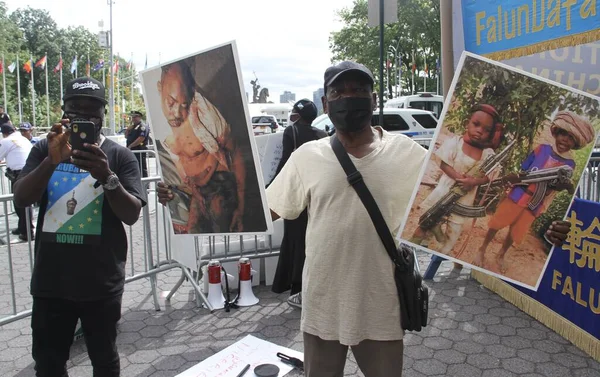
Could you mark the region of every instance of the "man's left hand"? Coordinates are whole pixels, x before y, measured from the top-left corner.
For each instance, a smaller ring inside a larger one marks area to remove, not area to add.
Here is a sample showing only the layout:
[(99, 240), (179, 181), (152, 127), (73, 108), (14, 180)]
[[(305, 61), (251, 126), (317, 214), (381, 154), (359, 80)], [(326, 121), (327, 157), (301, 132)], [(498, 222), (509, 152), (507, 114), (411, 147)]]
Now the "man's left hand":
[(97, 180), (104, 185), (107, 179), (112, 173), (109, 167), (107, 157), (106, 155), (97, 144), (86, 144), (83, 145), (88, 151), (78, 150), (72, 150), (72, 162), (79, 168), (87, 171)]
[(571, 227), (571, 223), (567, 221), (554, 221), (547, 230), (545, 234), (547, 240), (556, 246), (560, 247), (564, 242), (566, 240)]

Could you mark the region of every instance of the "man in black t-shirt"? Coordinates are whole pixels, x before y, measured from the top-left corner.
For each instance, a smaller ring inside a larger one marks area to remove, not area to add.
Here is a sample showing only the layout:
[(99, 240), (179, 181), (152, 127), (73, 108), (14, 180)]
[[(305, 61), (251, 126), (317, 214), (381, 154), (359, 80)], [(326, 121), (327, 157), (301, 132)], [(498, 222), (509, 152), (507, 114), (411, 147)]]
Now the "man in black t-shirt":
[[(37, 377), (67, 377), (66, 366), (76, 324), (80, 320), (95, 376), (117, 377), (120, 373), (120, 364), (116, 346), (117, 322), (120, 318), (122, 295), (124, 287), (127, 240), (123, 223), (131, 225), (137, 221), (145, 199), (137, 161), (132, 152), (100, 134), (104, 118), (106, 102), (104, 85), (96, 80), (84, 77), (67, 83), (64, 98), (64, 114), (62, 123), (54, 125), (47, 137), (34, 146), (15, 185), (15, 202), (24, 207), (39, 201), (40, 207), (36, 232), (35, 262), (31, 285), (31, 293), (33, 297), (32, 334), (33, 340), (32, 351)], [(69, 124), (69, 118), (94, 122), (97, 138), (96, 144), (84, 144), (84, 150), (72, 150), (69, 140), (71, 129), (62, 127)]]

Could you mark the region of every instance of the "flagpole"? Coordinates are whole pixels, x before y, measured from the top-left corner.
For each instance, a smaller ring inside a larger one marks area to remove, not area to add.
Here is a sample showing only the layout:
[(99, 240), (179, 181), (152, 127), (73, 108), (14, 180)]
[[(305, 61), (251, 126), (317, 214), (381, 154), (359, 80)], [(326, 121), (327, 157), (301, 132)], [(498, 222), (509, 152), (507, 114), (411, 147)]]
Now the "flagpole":
[(133, 95), (134, 86), (133, 61), (133, 53), (132, 51), (131, 58), (130, 70), (131, 76), (131, 87), (130, 92), (131, 102), (131, 106), (132, 112), (134, 109), (134, 93)]
[(18, 100), (18, 104), (19, 120), (21, 124), (23, 122), (22, 109), (21, 93), (20, 78), (20, 67), (18, 58), (18, 54), (17, 52), (16, 60), (17, 80)]
[(47, 123), (47, 127), (50, 128), (50, 104), (49, 97), (48, 76), (48, 68), (47, 53), (46, 51), (45, 57), (46, 61), (45, 62), (45, 76), (46, 74), (45, 81), (46, 97)]
[(3, 92), (4, 102), (3, 104), (5, 108), (5, 112), (6, 110), (8, 113), (7, 102), (7, 98), (6, 81), (5, 72), (7, 68), (6, 69), (4, 55), (3, 53), (2, 58), (2, 64), (3, 84)]
[(398, 70), (397, 76), (398, 84), (397, 88), (398, 92), (397, 91), (396, 97), (397, 97), (401, 96), (402, 92), (402, 65), (401, 54), (398, 54), (397, 60)]
[(424, 56), (424, 68), (425, 66), (424, 74), (424, 92), (427, 92), (426, 82), (428, 70), (427, 67), (426, 56)]
[(440, 74), (439, 61), (439, 57), (436, 61), (436, 73), (437, 77), (436, 88), (436, 94), (439, 95)]
[(416, 93), (415, 92), (416, 83), (415, 82), (415, 78), (416, 64), (414, 51), (413, 49), (412, 55), (412, 59), (413, 65), (411, 71), (412, 69), (412, 94)]
[(59, 55), (60, 69), (60, 94), (61, 106), (63, 103), (63, 66), (62, 53), (61, 51)]
[(114, 46), (113, 33), (113, 21), (112, 17), (113, 11), (113, 0), (108, 0), (109, 5), (110, 19), (110, 37), (109, 41), (110, 45), (110, 63), (109, 61), (111, 80), (111, 84), (109, 90), (109, 101), (110, 105), (109, 109), (110, 115), (110, 125), (111, 135), (115, 135), (116, 131), (114, 105), (115, 107), (114, 89), (114, 85), (113, 58), (114, 60), (113, 51)]
[(35, 128), (36, 125), (36, 114), (35, 99), (36, 101), (35, 93), (34, 72), (34, 61), (31, 53), (30, 55), (31, 69), (30, 68), (31, 80), (31, 86), (32, 106), (32, 114), (33, 116), (32, 123)]

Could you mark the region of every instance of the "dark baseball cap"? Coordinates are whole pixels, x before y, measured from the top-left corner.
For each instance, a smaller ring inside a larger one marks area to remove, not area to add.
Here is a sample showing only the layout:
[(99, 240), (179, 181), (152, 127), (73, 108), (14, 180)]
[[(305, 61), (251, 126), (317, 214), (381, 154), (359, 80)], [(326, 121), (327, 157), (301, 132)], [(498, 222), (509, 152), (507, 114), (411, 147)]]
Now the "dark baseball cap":
[(307, 121), (312, 122), (317, 116), (317, 110), (316, 106), (313, 101), (306, 99), (302, 99), (298, 101), (293, 105), (293, 112), (299, 114), (301, 118), (305, 119)]
[(99, 81), (89, 77), (81, 77), (70, 81), (66, 85), (63, 101), (65, 101), (76, 98), (89, 98), (99, 100), (104, 106), (108, 103), (105, 97), (105, 86)]
[(14, 132), (15, 130), (14, 126), (12, 124), (8, 123), (5, 123), (0, 126), (0, 132), (4, 134), (10, 134)]
[(135, 116), (143, 117), (143, 116), (142, 112), (138, 111), (132, 111), (130, 114), (130, 116), (134, 117)]
[(19, 125), (19, 130), (31, 130), (33, 128), (30, 122), (24, 122)]
[(374, 78), (372, 72), (365, 66), (361, 64), (351, 61), (344, 61), (328, 68), (325, 72), (324, 77), (324, 84), (325, 88), (330, 85), (336, 80), (343, 74), (349, 72), (356, 72), (362, 75), (369, 80), (370, 84), (374, 84)]

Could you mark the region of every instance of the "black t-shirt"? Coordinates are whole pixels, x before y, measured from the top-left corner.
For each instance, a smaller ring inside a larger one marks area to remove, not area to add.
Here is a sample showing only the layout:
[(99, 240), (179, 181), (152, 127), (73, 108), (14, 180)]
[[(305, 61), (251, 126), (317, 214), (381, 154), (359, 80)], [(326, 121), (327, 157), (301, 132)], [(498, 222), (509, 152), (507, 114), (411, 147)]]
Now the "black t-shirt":
[[(36, 232), (35, 251), (35, 261), (31, 285), (31, 294), (36, 297), (60, 298), (81, 301), (90, 301), (117, 295), (123, 293), (127, 252), (127, 238), (123, 224), (111, 209), (109, 202), (105, 199), (103, 189), (88, 172), (80, 169), (67, 161), (58, 165), (51, 178), (41, 200)], [(131, 151), (106, 138), (101, 147), (108, 158), (110, 169), (117, 174), (124, 189), (141, 200), (144, 206), (146, 196), (141, 184), (141, 178), (137, 160)], [(48, 154), (48, 144), (46, 138), (33, 146), (20, 177), (24, 176), (39, 166)]]

